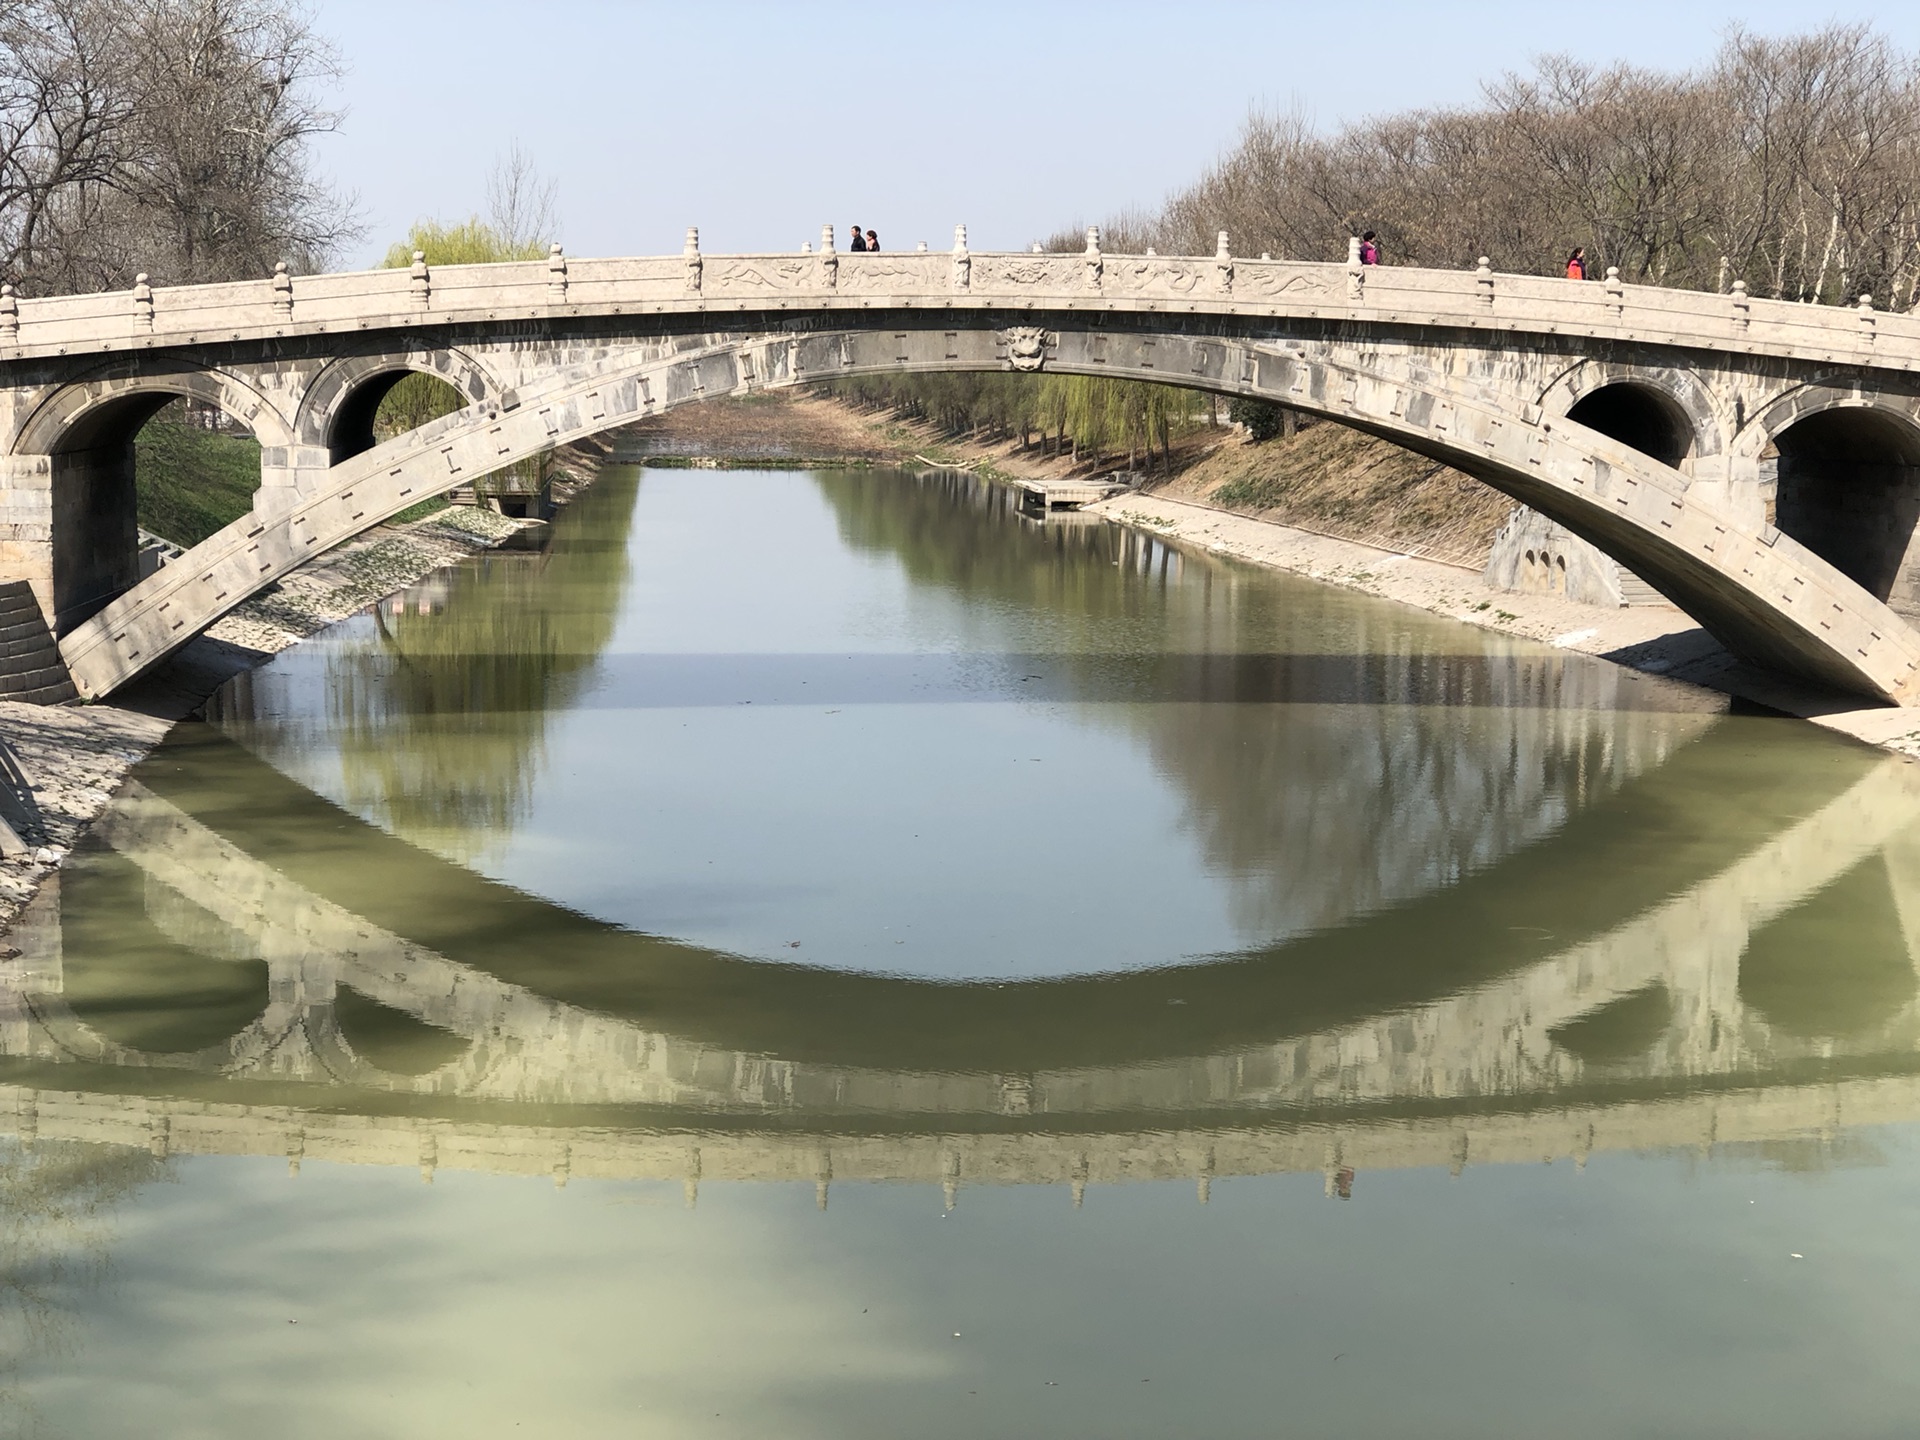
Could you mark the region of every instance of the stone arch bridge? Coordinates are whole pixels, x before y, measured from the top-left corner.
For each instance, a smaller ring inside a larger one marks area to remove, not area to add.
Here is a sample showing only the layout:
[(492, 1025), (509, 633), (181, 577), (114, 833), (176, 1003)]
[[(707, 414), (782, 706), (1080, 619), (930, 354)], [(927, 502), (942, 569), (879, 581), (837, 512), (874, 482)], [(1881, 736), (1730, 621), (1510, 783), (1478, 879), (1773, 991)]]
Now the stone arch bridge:
[[(1920, 700), (1920, 381), (1920, 318), (1721, 295), (1504, 275), (1246, 259), (1220, 251), (1205, 257), (1104, 255), (1091, 233), (1085, 254), (975, 254), (959, 230), (952, 252), (836, 255), (828, 232), (818, 253), (707, 256), (692, 231), (681, 256), (511, 264), (370, 272), (22, 300), (0, 293), (0, 579), (30, 580), (80, 692), (100, 697), (139, 675), (244, 599), (306, 560), (404, 508), (520, 458), (696, 400), (863, 374), (1009, 370), (1119, 376), (1270, 399), (1383, 436), (1477, 477), (1587, 539), (1654, 585), (1740, 655), (1819, 683), (1905, 705)], [(264, 471), (251, 513), (145, 579), (139, 578), (131, 437), (173, 396), (216, 404), (262, 442)], [(444, 376), (469, 399), (464, 409), (401, 437), (375, 444), (371, 417), (385, 390), (414, 370)]]

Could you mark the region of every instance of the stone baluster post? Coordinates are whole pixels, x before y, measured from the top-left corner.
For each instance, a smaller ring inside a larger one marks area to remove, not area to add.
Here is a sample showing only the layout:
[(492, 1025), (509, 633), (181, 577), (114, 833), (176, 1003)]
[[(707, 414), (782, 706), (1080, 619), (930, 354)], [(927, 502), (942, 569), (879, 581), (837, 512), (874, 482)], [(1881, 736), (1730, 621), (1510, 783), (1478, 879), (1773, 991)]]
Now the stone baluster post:
[(1616, 321), (1622, 317), (1624, 308), (1624, 289), (1618, 266), (1609, 266), (1606, 272), (1605, 289), (1608, 299), (1612, 306)]
[(15, 287), (10, 282), (0, 286), (0, 342), (17, 343), (19, 331), (19, 307)]
[(429, 268), (423, 250), (416, 250), (413, 255), (413, 261), (409, 272), (411, 301), (415, 309), (427, 309), (430, 303), (431, 285)]
[(955, 237), (952, 255), (952, 286), (957, 292), (970, 290), (971, 259), (967, 247), (966, 226), (958, 223), (955, 228)]
[(1483, 255), (1478, 258), (1475, 276), (1481, 303), (1489, 310), (1493, 307), (1495, 296), (1495, 283), (1489, 257)]
[(687, 230), (683, 252), (686, 270), (686, 289), (688, 293), (698, 294), (702, 291), (703, 262), (699, 247), (698, 228), (690, 226)]
[(834, 227), (830, 222), (822, 225), (821, 235), (819, 271), (822, 288), (830, 290), (837, 288), (838, 255), (836, 250)]
[(285, 261), (277, 261), (271, 283), (274, 310), (277, 318), (283, 321), (290, 321), (293, 313), (293, 283)]
[(1220, 230), (1217, 235), (1216, 252), (1214, 258), (1214, 287), (1217, 294), (1230, 297), (1233, 288), (1234, 266), (1230, 252), (1228, 231)]
[(548, 297), (550, 305), (566, 304), (569, 282), (568, 267), (562, 244), (556, 242), (551, 245), (548, 263)]
[(1102, 289), (1104, 262), (1100, 246), (1100, 232), (1098, 226), (1088, 226), (1086, 233), (1084, 258), (1086, 290), (1097, 293)]
[(147, 272), (137, 274), (132, 294), (134, 324), (136, 329), (151, 332), (154, 327), (154, 299)]
[(1858, 299), (1856, 309), (1862, 337), (1869, 343), (1873, 341), (1877, 332), (1877, 318), (1874, 311), (1873, 298), (1870, 293), (1862, 293)]
[(1743, 279), (1736, 279), (1731, 283), (1730, 298), (1736, 328), (1744, 332), (1750, 324), (1750, 301), (1747, 284)]
[(1347, 260), (1347, 298), (1353, 302), (1360, 302), (1364, 296), (1365, 267), (1361, 263), (1361, 240), (1356, 236), (1350, 236)]

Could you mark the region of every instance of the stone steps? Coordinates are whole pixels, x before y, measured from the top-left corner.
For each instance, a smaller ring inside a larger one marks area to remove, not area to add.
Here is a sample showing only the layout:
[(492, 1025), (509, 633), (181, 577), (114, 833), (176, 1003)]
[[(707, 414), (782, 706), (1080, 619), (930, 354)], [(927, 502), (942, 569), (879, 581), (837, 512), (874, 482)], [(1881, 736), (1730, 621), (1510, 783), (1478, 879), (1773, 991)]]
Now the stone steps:
[(1621, 567), (1618, 576), (1622, 606), (1665, 606), (1671, 604), (1660, 592), (1638, 576)]
[(79, 696), (28, 581), (0, 582), (0, 700), (45, 705), (69, 703)]

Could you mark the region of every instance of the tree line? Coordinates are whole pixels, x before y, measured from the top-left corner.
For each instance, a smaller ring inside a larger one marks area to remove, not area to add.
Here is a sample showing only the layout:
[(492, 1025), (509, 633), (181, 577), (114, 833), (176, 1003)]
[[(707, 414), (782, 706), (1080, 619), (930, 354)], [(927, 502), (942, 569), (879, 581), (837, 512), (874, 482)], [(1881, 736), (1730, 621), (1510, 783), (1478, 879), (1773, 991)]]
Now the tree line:
[[(1210, 255), (1222, 229), (1237, 254), (1313, 260), (1344, 259), (1349, 237), (1374, 229), (1388, 263), (1467, 269), (1483, 254), (1504, 272), (1560, 274), (1573, 247), (1585, 246), (1596, 275), (1615, 265), (1627, 281), (1724, 292), (1738, 279), (1753, 295), (1843, 305), (1868, 292), (1881, 307), (1911, 309), (1920, 292), (1920, 62), (1868, 26), (1837, 24), (1803, 35), (1771, 39), (1735, 29), (1705, 66), (1679, 73), (1550, 57), (1486, 85), (1477, 104), (1389, 114), (1321, 132), (1296, 111), (1254, 112), (1227, 151), (1156, 210), (1120, 212), (1101, 227), (1108, 251)], [(1009, 376), (871, 380), (841, 387), (861, 403), (884, 403), (949, 431), (1046, 432), (1080, 452), (1160, 447), (1191, 423), (1194, 405), (1146, 384)], [(1291, 431), (1294, 417), (1276, 407), (1242, 401), (1234, 415), (1259, 439)], [(1080, 251), (1085, 229), (1076, 223), (1044, 242), (1054, 252)]]
[[(1343, 258), (1348, 236), (1375, 229), (1389, 263), (1470, 268), (1481, 254), (1508, 272), (1560, 274), (1573, 246), (1632, 281), (1715, 291), (1741, 279), (1754, 295), (1840, 305), (1869, 292), (1882, 307), (1910, 308), (1920, 285), (1920, 62), (1868, 26), (1835, 24), (1807, 34), (1773, 39), (1734, 29), (1708, 64), (1681, 73), (1552, 57), (1486, 85), (1476, 105), (1395, 113), (1320, 134), (1298, 112), (1254, 113), (1229, 151), (1153, 214), (1119, 216), (1108, 248), (1211, 254), (1218, 230), (1228, 230), (1236, 253), (1305, 259)], [(1084, 241), (1076, 230), (1054, 237), (1055, 248), (1078, 249)]]

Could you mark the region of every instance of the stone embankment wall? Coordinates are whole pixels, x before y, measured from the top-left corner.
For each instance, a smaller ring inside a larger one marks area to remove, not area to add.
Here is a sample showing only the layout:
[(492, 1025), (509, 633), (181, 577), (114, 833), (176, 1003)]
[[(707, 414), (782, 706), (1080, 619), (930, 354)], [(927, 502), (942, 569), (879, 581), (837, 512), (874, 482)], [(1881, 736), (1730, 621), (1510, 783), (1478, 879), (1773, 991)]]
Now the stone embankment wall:
[(1616, 561), (1550, 519), (1524, 507), (1515, 507), (1507, 522), (1494, 537), (1485, 569), (1485, 580), (1492, 589), (1519, 594), (1556, 595), (1573, 602), (1610, 608), (1667, 604), (1658, 593)]

